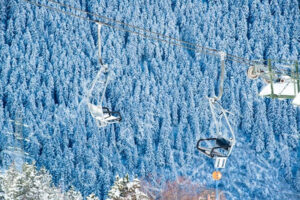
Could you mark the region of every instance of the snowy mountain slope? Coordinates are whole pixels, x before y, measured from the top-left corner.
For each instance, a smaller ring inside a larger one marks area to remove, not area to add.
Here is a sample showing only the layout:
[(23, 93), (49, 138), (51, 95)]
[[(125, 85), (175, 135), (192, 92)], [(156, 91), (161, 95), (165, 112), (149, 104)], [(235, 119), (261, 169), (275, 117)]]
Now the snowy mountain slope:
[[(32, 142), (25, 142), (25, 149), (37, 162), (38, 166), (45, 166), (54, 178), (54, 182), (68, 187), (72, 184), (85, 195), (94, 192), (104, 200), (116, 174), (123, 175), (127, 173), (137, 174), (141, 177), (151, 174), (165, 175), (165, 179), (175, 177), (176, 172), (190, 177), (202, 184), (214, 187), (210, 174), (213, 170), (212, 162), (198, 153), (195, 148), (197, 138), (211, 135), (211, 118), (206, 96), (214, 94), (218, 81), (219, 58), (205, 55), (115, 30), (110, 28), (102, 28), (102, 50), (104, 62), (109, 64), (115, 75), (108, 87), (104, 101), (105, 105), (121, 112), (123, 120), (121, 124), (99, 129), (85, 106), (78, 107), (90, 82), (95, 76), (99, 67), (97, 57), (97, 25), (31, 5), (21, 0), (0, 1), (0, 123), (1, 129), (0, 150), (5, 150), (12, 138), (5, 132), (13, 130), (13, 123), (9, 120), (15, 118), (16, 111), (22, 111), (24, 122), (31, 126), (23, 132)], [(63, 3), (187, 41), (222, 50), (235, 55), (253, 59), (299, 59), (299, 3), (295, 0), (257, 1), (259, 0), (219, 1), (116, 1), (76, 0)], [(223, 178), (219, 187), (229, 193), (228, 199), (283, 199), (287, 198), (296, 199), (299, 192), (300, 171), (299, 166), (299, 138), (300, 116), (299, 110), (292, 107), (290, 101), (282, 101), (262, 99), (258, 95), (263, 83), (247, 80), (245, 75), (247, 67), (231, 61), (226, 61), (226, 77), (222, 102), (223, 106), (235, 114), (232, 118), (237, 135), (237, 144), (228, 163), (228, 168), (223, 171)], [(6, 163), (1, 156), (2, 164)], [(197, 173), (190, 175), (196, 169)], [(59, 8), (54, 4), (47, 4)]]

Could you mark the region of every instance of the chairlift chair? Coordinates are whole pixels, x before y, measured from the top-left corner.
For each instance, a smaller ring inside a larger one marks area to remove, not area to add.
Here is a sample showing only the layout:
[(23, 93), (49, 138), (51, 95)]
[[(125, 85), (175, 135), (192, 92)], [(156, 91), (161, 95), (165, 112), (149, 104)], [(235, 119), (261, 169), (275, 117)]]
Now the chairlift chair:
[[(88, 103), (87, 103), (89, 111), (94, 119), (96, 120), (98, 128), (99, 127), (104, 127), (110, 124), (121, 122), (122, 118), (119, 112), (114, 111), (110, 111), (107, 107), (103, 107), (102, 104), (107, 86), (109, 79), (108, 74), (107, 76), (103, 76), (105, 80), (99, 82), (103, 85), (103, 88), (100, 88), (102, 93), (100, 101), (97, 102), (97, 104), (93, 104), (91, 100), (93, 99), (91, 96), (91, 94), (95, 86), (95, 82), (100, 81), (96, 79), (102, 76), (97, 76), (93, 83), (88, 95)], [(99, 72), (100, 73), (102, 73), (101, 68)]]
[[(121, 122), (122, 118), (119, 112), (111, 111), (106, 107), (103, 107), (102, 104), (107, 86), (110, 79), (110, 75), (108, 71), (108, 65), (104, 64), (103, 63), (101, 56), (101, 40), (100, 33), (101, 29), (101, 25), (99, 22), (98, 27), (98, 50), (99, 62), (101, 66), (101, 67), (92, 83), (92, 84), (87, 96), (88, 101), (87, 105), (90, 112), (92, 116), (96, 121), (98, 127), (104, 127), (110, 124)], [(104, 87), (100, 88), (102, 93), (100, 101), (99, 101), (95, 104), (91, 103), (92, 96), (92, 92), (94, 89), (96, 85), (96, 83), (99, 83)]]
[(300, 106), (297, 99), (295, 100), (297, 96), (300, 92), (300, 88), (299, 71), (297, 62), (295, 63), (295, 67), (293, 70), (293, 65), (280, 65), (280, 68), (276, 69), (272, 69), (271, 62), (269, 59), (268, 66), (262, 65), (258, 65), (252, 66), (248, 69), (247, 74), (248, 78), (252, 79), (256, 79), (260, 77), (267, 83), (260, 92), (259, 95), (263, 97), (268, 97), (273, 99), (275, 98), (280, 100), (285, 99), (294, 99), (292, 102), (295, 106)]
[[(227, 158), (230, 156), (232, 149), (232, 148), (234, 145), (234, 141), (231, 139), (228, 140), (222, 137), (216, 137), (218, 138), (213, 138), (199, 139), (197, 143), (197, 149), (205, 155), (216, 160), (214, 164), (215, 168), (225, 168), (226, 162), (227, 162)], [(206, 141), (214, 141), (215, 142), (215, 146), (208, 148), (200, 145), (202, 142)]]
[(270, 83), (265, 86), (260, 92), (259, 95), (263, 97), (277, 98), (281, 100), (284, 99), (294, 99), (297, 93), (297, 87), (294, 81), (294, 80), (287, 76), (285, 76), (279, 81), (274, 83)]
[(111, 111), (106, 107), (97, 106), (90, 103), (88, 103), (88, 107), (93, 118), (97, 120), (97, 123), (98, 127), (104, 127), (108, 125), (109, 124), (117, 123), (121, 121), (122, 120), (121, 116), (119, 112), (115, 112)]
[[(207, 157), (215, 159), (214, 168), (225, 168), (226, 162), (232, 151), (232, 149), (235, 144), (235, 137), (234, 133), (227, 116), (228, 111), (225, 110), (218, 102), (221, 98), (223, 94), (223, 88), (225, 72), (225, 58), (226, 54), (224, 52), (220, 52), (221, 64), (221, 72), (219, 84), (219, 95), (212, 98), (208, 98), (210, 110), (211, 110), (213, 122), (216, 129), (217, 137), (208, 138), (204, 139), (199, 139), (196, 146), (199, 151)], [(230, 136), (231, 134), (230, 139), (226, 139), (221, 130), (220, 123), (221, 118), (225, 119), (226, 124), (229, 129)], [(215, 143), (212, 147), (208, 147), (204, 146), (207, 141)], [(217, 114), (219, 118), (217, 120)]]
[[(199, 139), (197, 143), (197, 149), (202, 152), (207, 156), (211, 158), (214, 158), (215, 156), (220, 157), (228, 157), (228, 153), (229, 154), (232, 147), (231, 141), (226, 139), (222, 137), (218, 137), (216, 138), (211, 138), (203, 139)], [(207, 148), (200, 145), (203, 141), (215, 141), (215, 143), (214, 147), (210, 148)], [(222, 149), (226, 151), (226, 153), (218, 151), (218, 150)]]

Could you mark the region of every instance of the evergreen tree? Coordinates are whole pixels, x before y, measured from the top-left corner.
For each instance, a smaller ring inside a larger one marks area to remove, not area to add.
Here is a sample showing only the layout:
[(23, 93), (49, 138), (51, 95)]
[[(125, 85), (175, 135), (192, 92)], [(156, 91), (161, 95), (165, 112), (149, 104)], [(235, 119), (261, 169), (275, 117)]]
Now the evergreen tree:
[(2, 173), (1, 175), (0, 173), (0, 200), (5, 200), (5, 193), (3, 189), (4, 178)]
[(263, 152), (261, 151), (265, 150), (265, 138), (268, 133), (269, 129), (268, 126), (269, 128), (268, 122), (264, 113), (265, 113), (266, 107), (265, 109), (265, 105), (261, 100), (260, 102), (256, 101), (255, 103), (254, 118), (254, 124), (255, 124), (252, 129), (251, 138), (257, 153)]
[(267, 132), (266, 137), (266, 149), (269, 153), (269, 159), (272, 160), (275, 158), (276, 144), (274, 133), (272, 127), (270, 126)]
[(87, 197), (87, 200), (99, 200), (99, 198), (93, 193), (91, 194)]
[(149, 200), (149, 198), (147, 195), (140, 191), (140, 181), (136, 178), (132, 181), (129, 180), (129, 175), (127, 174), (124, 178), (120, 178), (117, 176), (113, 186), (112, 187), (108, 193), (109, 200)]
[(243, 113), (242, 117), (241, 128), (245, 133), (250, 134), (251, 132), (253, 121), (253, 111), (252, 98), (248, 96), (250, 95), (245, 91), (245, 87), (242, 87), (241, 94), (242, 92), (241, 97), (242, 105), (243, 105), (241, 109), (242, 110), (241, 113)]
[(22, 199), (31, 200), (83, 200), (81, 193), (75, 190), (74, 186), (65, 194), (61, 192), (59, 188), (54, 187), (52, 183), (52, 179), (51, 175), (47, 172), (45, 168), (41, 168), (40, 171), (37, 171), (34, 163), (32, 164), (25, 163), (21, 172), (17, 171), (14, 163), (4, 174), (0, 175), (0, 199), (13, 200), (24, 200)]
[(72, 185), (70, 189), (70, 190), (67, 191), (65, 196), (67, 200), (83, 200), (83, 198), (80, 192), (76, 191), (74, 187)]
[[(110, 83), (104, 99), (105, 105), (121, 111), (125, 128), (129, 123), (133, 130), (127, 140), (120, 139), (120, 125), (113, 125), (99, 130), (85, 105), (76, 109), (77, 101), (84, 96), (84, 83), (94, 76), (99, 68), (97, 58), (97, 25), (93, 24), (18, 0), (2, 0), (0, 6), (0, 133), (5, 135), (7, 131), (13, 131), (11, 120), (17, 108), (24, 107), (26, 121), (30, 126), (30, 133), (34, 134), (35, 145), (26, 143), (25, 147), (33, 158), (35, 157), (40, 165), (45, 165), (53, 175), (54, 183), (58, 182), (63, 174), (66, 187), (72, 183), (86, 195), (90, 191), (95, 191), (103, 199), (109, 188), (113, 174), (137, 169), (141, 165), (140, 174), (156, 172), (157, 166), (172, 166), (172, 154), (176, 155), (175, 160), (184, 168), (190, 167), (184, 163), (190, 159), (194, 167), (200, 165), (188, 155), (194, 153), (196, 138), (207, 136), (211, 119), (206, 98), (217, 87), (219, 66), (212, 55), (203, 55), (203, 48), (198, 48), (196, 53), (189, 49), (178, 48), (179, 45), (193, 46), (177, 41), (176, 47), (170, 44), (176, 41), (130, 27), (129, 31), (137, 31), (150, 37), (160, 37), (161, 43), (103, 26), (101, 33), (103, 58), (105, 63), (110, 63), (110, 70), (116, 74), (115, 80)], [(223, 50), (233, 55), (254, 60), (272, 57), (283, 59), (297, 58), (299, 53), (299, 0), (240, 0), (224, 2), (219, 0), (211, 1), (178, 0), (170, 1), (147, 1), (89, 0), (65, 1), (69, 5), (123, 22), (203, 46)], [(297, 154), (299, 143), (300, 111), (286, 105), (290, 101), (259, 100), (257, 88), (263, 85), (259, 80), (244, 81), (244, 72), (247, 66), (230, 60), (240, 59), (228, 56), (226, 62), (227, 73), (222, 104), (232, 112), (241, 114), (241, 122), (237, 114), (234, 123), (241, 129), (236, 131), (237, 145), (247, 146), (250, 137), (254, 144), (254, 149), (262, 153), (265, 148), (279, 163), (283, 162), (283, 169), (277, 169), (279, 175), (285, 174), (290, 175), (297, 167)], [(54, 192), (44, 193), (28, 190), (33, 195), (46, 199), (62, 199), (63, 195), (59, 188), (43, 185)], [(280, 137), (284, 138), (289, 156), (275, 148)], [(7, 145), (13, 143), (13, 137), (4, 136), (0, 140), (0, 150), (6, 149)], [(17, 187), (32, 176), (22, 174), (10, 183)], [(270, 189), (268, 184), (259, 189), (258, 193), (264, 189), (267, 193), (280, 186), (288, 186), (283, 183)], [(4, 166), (11, 161), (8, 155), (2, 152), (1, 162)], [(250, 151), (245, 161), (253, 160), (255, 155)], [(36, 182), (41, 182), (42, 176), (37, 172)], [(249, 185), (250, 196), (257, 192)], [(267, 167), (276, 167), (276, 162), (270, 162)], [(246, 194), (244, 189), (237, 188), (238, 193)], [(240, 176), (230, 176), (234, 183)], [(267, 176), (261, 176), (263, 181), (269, 181)], [(37, 184), (27, 184), (35, 190)], [(82, 173), (82, 169), (88, 169), (90, 173)], [(263, 163), (257, 162), (260, 167), (266, 167)], [(165, 45), (164, 39), (168, 40), (170, 45)], [(146, 121), (150, 128), (142, 125)], [(155, 154), (161, 162), (156, 162)], [(56, 7), (55, 3), (46, 4)], [(130, 145), (125, 143), (132, 139)], [(276, 176), (271, 180), (278, 181)], [(78, 177), (83, 180), (81, 184)]]
[(20, 174), (17, 170), (15, 164), (13, 163), (8, 170), (4, 175), (3, 177), (2, 188), (4, 192), (5, 199), (16, 199), (17, 195), (19, 192), (19, 190), (15, 187), (17, 186), (16, 182), (20, 180)]

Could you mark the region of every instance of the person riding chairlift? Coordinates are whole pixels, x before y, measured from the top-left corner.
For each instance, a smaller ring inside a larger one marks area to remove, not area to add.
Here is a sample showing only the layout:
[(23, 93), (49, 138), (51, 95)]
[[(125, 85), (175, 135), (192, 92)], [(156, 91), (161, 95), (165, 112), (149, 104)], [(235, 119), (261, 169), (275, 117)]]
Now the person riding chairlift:
[[(215, 150), (220, 149), (222, 149), (228, 152), (229, 153), (233, 145), (231, 137), (229, 140), (224, 138), (225, 137), (219, 137), (217, 138), (199, 139), (199, 141), (197, 143), (197, 149), (206, 155), (212, 158), (216, 156), (219, 157), (228, 157), (228, 154), (224, 154), (218, 151)], [(215, 146), (211, 148), (201, 147), (199, 146), (202, 141), (211, 141), (214, 140), (216, 141), (216, 145)]]

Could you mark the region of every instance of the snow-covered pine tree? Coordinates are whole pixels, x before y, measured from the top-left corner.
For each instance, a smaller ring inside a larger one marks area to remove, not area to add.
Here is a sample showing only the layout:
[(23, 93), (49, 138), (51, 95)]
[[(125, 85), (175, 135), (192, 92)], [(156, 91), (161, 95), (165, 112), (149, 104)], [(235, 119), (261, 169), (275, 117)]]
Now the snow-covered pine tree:
[(65, 196), (67, 200), (83, 200), (83, 198), (80, 192), (76, 191), (74, 187), (72, 185), (71, 187), (68, 192), (67, 192)]
[(20, 173), (16, 170), (16, 167), (14, 163), (13, 163), (6, 173), (3, 176), (3, 181), (1, 187), (3, 189), (4, 193), (4, 198), (9, 200), (10, 199), (15, 199), (14, 196), (18, 193), (18, 189), (16, 188), (16, 184), (15, 184), (20, 177)]
[(41, 192), (40, 187), (42, 183), (37, 174), (35, 163), (31, 164), (29, 164), (25, 163), (22, 168), (23, 170), (22, 174), (21, 175), (22, 179), (20, 180), (20, 184), (18, 184), (18, 189), (23, 192), (20, 195), (23, 199), (34, 200), (39, 199), (40, 194), (39, 193)]
[(36, 181), (40, 183), (39, 188), (40, 191), (43, 191), (39, 193), (39, 198), (44, 199), (54, 199), (56, 198), (55, 191), (55, 187), (54, 189), (51, 185), (52, 181), (52, 177), (51, 176), (43, 166), (37, 173)]
[(141, 191), (140, 190), (140, 181), (136, 178), (131, 182), (130, 182), (128, 173), (124, 178), (120, 178), (119, 176), (116, 176), (116, 180), (115, 180), (114, 184), (111, 189), (108, 193), (109, 200), (149, 200), (149, 197)]
[(93, 193), (91, 194), (87, 197), (87, 200), (99, 200), (99, 198)]
[[(52, 177), (45, 168), (42, 168), (38, 171), (36, 168), (34, 163), (32, 164), (24, 163), (21, 173), (17, 170), (14, 162), (11, 167), (3, 174), (0, 174), (0, 200), (24, 200), (22, 199), (31, 200), (83, 200), (82, 194), (74, 189), (72, 186), (68, 192), (64, 193), (57, 187), (53, 186), (52, 181)], [(93, 194), (86, 198), (89, 200), (100, 200)]]
[(3, 188), (3, 184), (4, 180), (3, 174), (0, 174), (0, 200), (5, 200), (4, 196), (5, 198), (4, 194), (5, 195)]

